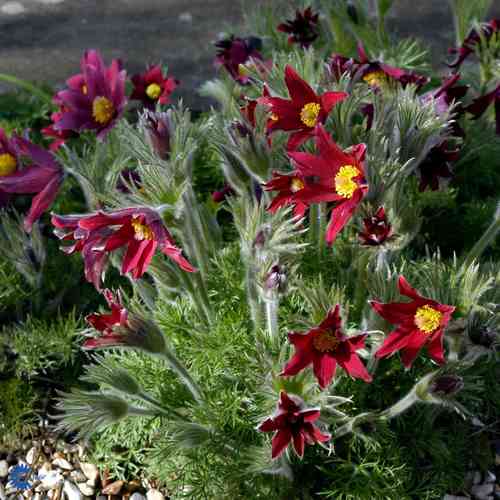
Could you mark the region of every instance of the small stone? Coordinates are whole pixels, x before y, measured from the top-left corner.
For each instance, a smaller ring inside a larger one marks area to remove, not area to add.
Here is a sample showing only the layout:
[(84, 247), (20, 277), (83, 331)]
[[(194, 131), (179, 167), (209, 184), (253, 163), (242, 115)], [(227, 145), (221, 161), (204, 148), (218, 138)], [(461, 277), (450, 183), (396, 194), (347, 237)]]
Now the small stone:
[(486, 500), (493, 494), (494, 488), (494, 484), (490, 483), (486, 484), (476, 485), (471, 488), (471, 493), (479, 500)]
[(79, 457), (81, 460), (85, 455), (85, 448), (82, 444), (78, 444), (77, 447), (78, 458)]
[(65, 455), (59, 451), (57, 451), (53, 454), (53, 458), (56, 459), (65, 459)]
[(109, 484), (104, 488), (103, 487), (102, 493), (106, 495), (118, 495), (122, 488), (124, 484), (124, 481), (120, 480), (113, 482)]
[(57, 458), (51, 462), (55, 466), (60, 468), (64, 470), (69, 470), (67, 471), (73, 470), (73, 467), (66, 459), (62, 458)]
[(9, 468), (9, 463), (5, 460), (1, 460), (0, 463), (0, 478), (4, 478), (8, 476)]
[(92, 486), (86, 483), (78, 483), (78, 485), (77, 485), (82, 494), (86, 496), (93, 497), (95, 493), (95, 488)]
[(77, 470), (73, 470), (70, 474), (70, 477), (74, 482), (79, 483), (85, 483), (87, 482), (87, 478), (82, 472)]
[(42, 466), (38, 469), (38, 476), (41, 478), (45, 477), (52, 469), (52, 464), (49, 462), (44, 462)]
[(89, 481), (90, 480), (96, 482), (99, 476), (99, 470), (94, 464), (82, 462), (80, 464), (80, 468), (83, 473)]
[(129, 500), (146, 500), (146, 497), (143, 495), (137, 492), (135, 492), (130, 496)]
[(496, 475), (490, 471), (487, 471), (485, 474), (484, 482), (487, 483), (494, 483), (496, 479)]
[(82, 500), (82, 494), (80, 490), (73, 482), (66, 480), (64, 484), (63, 490), (68, 500)]
[(50, 490), (63, 483), (64, 478), (60, 472), (61, 471), (51, 470), (41, 479), (41, 485), (44, 490)]
[(159, 490), (155, 489), (151, 489), (146, 493), (147, 500), (165, 500), (163, 495)]
[(0, 500), (6, 500), (6, 494), (5, 489), (2, 483), (0, 483)]
[(28, 465), (33, 465), (37, 456), (37, 448), (35, 447), (31, 447), (26, 456), (26, 461)]

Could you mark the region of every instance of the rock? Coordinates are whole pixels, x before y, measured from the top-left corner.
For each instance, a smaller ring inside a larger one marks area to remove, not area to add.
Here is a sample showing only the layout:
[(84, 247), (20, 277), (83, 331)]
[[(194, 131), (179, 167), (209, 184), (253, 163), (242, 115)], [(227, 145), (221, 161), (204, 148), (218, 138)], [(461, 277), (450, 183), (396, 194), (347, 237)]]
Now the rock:
[(486, 484), (476, 485), (471, 488), (471, 493), (479, 500), (486, 500), (493, 494), (494, 488), (494, 484), (490, 483)]
[(82, 500), (82, 494), (80, 490), (73, 482), (66, 480), (64, 483), (63, 491), (66, 494), (67, 500)]
[(35, 461), (38, 457), (36, 456), (38, 455), (37, 448), (35, 447), (31, 447), (28, 452), (26, 456), (26, 461), (28, 465), (34, 465)]
[(487, 483), (494, 483), (496, 479), (496, 475), (490, 471), (487, 471), (485, 474), (484, 482)]
[(74, 470), (70, 472), (70, 477), (74, 482), (79, 483), (86, 483), (87, 481), (87, 477), (81, 471), (77, 470)]
[(146, 493), (147, 500), (165, 500), (164, 496), (163, 495), (159, 490), (155, 489), (151, 489)]
[(106, 495), (118, 495), (122, 488), (124, 484), (124, 481), (120, 480), (113, 482), (109, 484), (104, 488), (103, 487), (102, 493)]
[(129, 500), (146, 500), (146, 497), (143, 495), (137, 492), (135, 492), (130, 496)]
[(83, 473), (89, 481), (90, 480), (96, 482), (99, 476), (99, 470), (94, 464), (82, 462), (80, 464), (80, 468)]
[(9, 463), (5, 460), (1, 460), (0, 463), (0, 478), (4, 478), (8, 476), (9, 468)]
[(5, 489), (2, 483), (0, 483), (0, 500), (6, 500), (7, 497), (6, 496)]
[(86, 496), (93, 497), (95, 493), (95, 488), (92, 486), (86, 483), (78, 483), (77, 485), (82, 494)]
[(63, 458), (57, 458), (51, 462), (55, 466), (60, 468), (64, 470), (69, 470), (67, 471), (73, 470), (74, 467), (65, 459)]
[(44, 490), (49, 490), (53, 489), (62, 483), (65, 480), (60, 472), (61, 471), (49, 470), (45, 476), (40, 478), (41, 480), (41, 485)]

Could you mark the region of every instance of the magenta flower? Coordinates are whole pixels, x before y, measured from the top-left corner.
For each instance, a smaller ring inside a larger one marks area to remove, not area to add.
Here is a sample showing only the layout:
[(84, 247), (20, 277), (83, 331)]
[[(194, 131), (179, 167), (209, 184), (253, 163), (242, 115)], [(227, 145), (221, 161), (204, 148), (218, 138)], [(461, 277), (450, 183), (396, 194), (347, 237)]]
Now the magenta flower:
[(179, 83), (176, 79), (164, 77), (160, 65), (155, 65), (149, 67), (145, 73), (137, 74), (132, 76), (131, 80), (134, 86), (130, 99), (135, 100), (140, 100), (146, 108), (154, 110), (157, 102), (163, 105), (170, 103), (170, 96)]
[(126, 247), (122, 262), (121, 273), (124, 275), (130, 272), (134, 280), (140, 278), (145, 272), (157, 249), (174, 261), (182, 269), (188, 272), (196, 271), (182, 254), (182, 250), (176, 246), (174, 241), (157, 211), (144, 207), (122, 209), (106, 213), (101, 211), (96, 213), (81, 216), (77, 215), (61, 216), (53, 214), (52, 222), (56, 229), (55, 233), (58, 238), (65, 241), (73, 239), (73, 244), (62, 250), (68, 253), (81, 252), (84, 258), (86, 278), (99, 288), (101, 278), (107, 262), (107, 254), (121, 247)]
[(32, 226), (51, 205), (56, 197), (64, 176), (63, 170), (53, 155), (42, 148), (21, 137), (7, 138), (4, 131), (0, 128), (0, 194), (29, 194), (34, 195), (29, 212), (24, 220), (24, 227), (27, 232), (31, 231)]
[(68, 88), (57, 93), (55, 100), (56, 104), (61, 104), (60, 116), (52, 127), (57, 131), (68, 131), (80, 132), (84, 130), (92, 130), (96, 132), (98, 139), (102, 140), (114, 126), (123, 113), (126, 104), (125, 89), (126, 71), (121, 69), (121, 63), (117, 60), (113, 60), (110, 66), (106, 67), (100, 54), (93, 49), (85, 52), (81, 62), (82, 73), (75, 75), (67, 80)]
[(304, 448), (306, 443), (310, 445), (328, 441), (332, 437), (328, 434), (323, 434), (320, 430), (314, 423), (320, 416), (320, 412), (319, 408), (306, 408), (304, 402), (300, 397), (281, 391), (277, 408), (275, 414), (264, 420), (257, 428), (260, 432), (275, 432), (272, 441), (272, 459), (278, 458), (285, 450), (291, 441), (293, 443), (293, 447), (298, 457), (302, 458), (304, 453)]

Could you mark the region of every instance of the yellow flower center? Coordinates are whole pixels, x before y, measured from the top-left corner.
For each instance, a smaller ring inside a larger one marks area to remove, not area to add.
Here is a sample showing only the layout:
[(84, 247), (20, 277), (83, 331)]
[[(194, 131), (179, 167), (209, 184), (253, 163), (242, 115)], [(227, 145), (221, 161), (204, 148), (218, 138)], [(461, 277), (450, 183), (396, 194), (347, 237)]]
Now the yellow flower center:
[(302, 180), (298, 178), (294, 177), (295, 178), (292, 178), (290, 185), (290, 192), (291, 190), (294, 194), (295, 193), (299, 191), (304, 188), (304, 184)]
[(132, 218), (131, 224), (134, 230), (135, 234), (135, 239), (139, 241), (148, 240), (153, 240), (154, 236), (153, 232), (150, 227), (146, 225), (141, 223), (139, 219)]
[(387, 83), (388, 82), (388, 78), (386, 74), (381, 70), (376, 70), (378, 71), (373, 71), (366, 74), (363, 78), (364, 81), (369, 85), (373, 87), (381, 87)]
[(279, 120), (279, 116), (277, 114), (273, 113), (270, 115), (270, 119), (273, 121), (277, 121)]
[(115, 110), (113, 104), (110, 100), (105, 97), (100, 96), (95, 98), (93, 102), (92, 109), (93, 107), (92, 113), (95, 120), (100, 124), (104, 125), (110, 122), (113, 117)]
[(86, 84), (83, 84), (81, 88), (82, 93), (85, 95), (87, 95), (88, 92), (88, 88)]
[(335, 177), (334, 183), (334, 187), (337, 194), (347, 199), (351, 198), (358, 187), (358, 184), (352, 179), (360, 175), (360, 170), (352, 165), (343, 165), (339, 170)]
[(9, 175), (13, 174), (16, 170), (17, 163), (16, 159), (12, 154), (8, 153), (0, 154), (0, 177)]
[(153, 100), (155, 100), (159, 98), (162, 92), (161, 86), (156, 83), (152, 83), (148, 85), (146, 89), (146, 93), (149, 98)]
[(428, 305), (426, 305), (418, 308), (414, 317), (414, 321), (419, 330), (426, 334), (433, 333), (440, 325), (443, 314), (439, 311)]
[(330, 331), (324, 330), (326, 331), (322, 331), (313, 338), (313, 345), (315, 349), (321, 352), (333, 351), (337, 348), (340, 343), (340, 341), (334, 333)]
[(313, 127), (316, 125), (317, 121), (321, 108), (320, 104), (316, 103), (307, 103), (302, 109), (300, 113), (300, 119), (305, 125), (309, 127)]

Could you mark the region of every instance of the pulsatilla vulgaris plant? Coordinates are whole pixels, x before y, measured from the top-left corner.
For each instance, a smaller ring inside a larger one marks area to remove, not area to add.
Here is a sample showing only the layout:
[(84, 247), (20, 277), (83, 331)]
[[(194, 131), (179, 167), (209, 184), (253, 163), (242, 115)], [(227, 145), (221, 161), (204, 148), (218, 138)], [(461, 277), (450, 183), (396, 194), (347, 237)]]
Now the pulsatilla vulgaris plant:
[[(498, 271), (483, 255), (499, 231), (499, 211), (467, 254), (448, 258), (432, 247), (422, 251), (422, 190), (444, 197), (459, 157), (469, 155), (468, 135), (476, 120), (494, 132), (494, 111), (477, 99), (492, 100), (494, 68), (487, 54), (496, 50), (496, 24), (474, 26), (451, 65), (455, 72), (480, 43), (483, 83), (475, 89), (455, 73), (434, 86), (426, 75), (425, 55), (414, 42), (392, 43), (383, 25), (390, 2), (379, 2), (375, 20), (361, 2), (332, 2), (293, 6), (288, 12), (265, 6), (249, 18), (252, 36), (229, 35), (217, 42), (214, 52), (220, 75), (201, 89), (221, 105), (194, 122), (182, 104), (168, 104), (177, 82), (156, 65), (133, 77), (133, 99), (145, 106), (134, 125), (126, 119), (125, 71), (117, 60), (107, 67), (96, 50), (85, 53), (80, 73), (66, 81), (68, 88), (55, 95), (56, 112), (48, 136), (57, 138), (57, 155), (42, 163), (26, 139), (0, 137), (0, 193), (16, 193), (11, 179), (31, 172), (38, 193), (38, 174), (52, 186), (36, 207), (36, 217), (48, 209), (65, 177), (77, 180), (87, 205), (87, 213), (51, 213), (52, 228), (65, 254), (82, 254), (85, 277), (107, 301), (107, 309), (88, 315), (82, 348), (94, 353), (79, 386), (59, 396), (60, 427), (92, 436), (96, 458), (120, 475), (120, 462), (111, 451), (118, 445), (134, 451), (134, 459), (169, 488), (172, 498), (404, 498), (435, 498), (463, 484), (435, 471), (427, 489), (416, 483), (417, 456), (407, 449), (409, 440), (432, 462), (431, 445), (424, 439), (445, 439), (435, 423), (444, 410), (460, 416), (453, 423), (460, 429), (480, 414), (478, 362), (495, 363), (498, 340)], [(21, 269), (29, 275), (20, 223), (1, 224)], [(213, 197), (197, 188), (208, 175), (218, 179)], [(408, 431), (418, 418), (431, 429), (425, 437)], [(453, 441), (446, 468), (460, 460), (461, 445)], [(28, 152), (33, 160), (27, 167), (21, 161)]]

